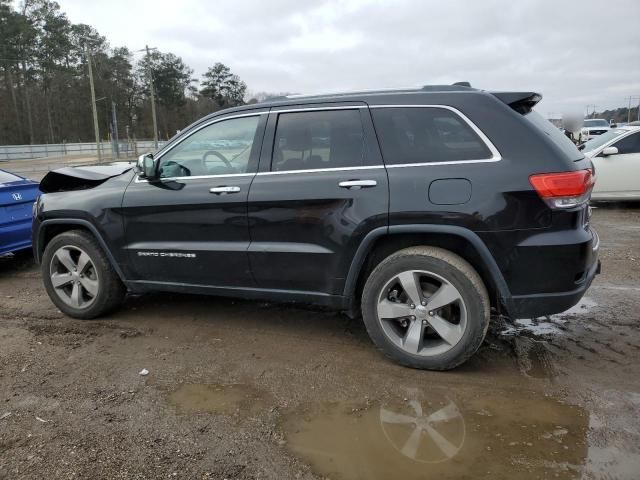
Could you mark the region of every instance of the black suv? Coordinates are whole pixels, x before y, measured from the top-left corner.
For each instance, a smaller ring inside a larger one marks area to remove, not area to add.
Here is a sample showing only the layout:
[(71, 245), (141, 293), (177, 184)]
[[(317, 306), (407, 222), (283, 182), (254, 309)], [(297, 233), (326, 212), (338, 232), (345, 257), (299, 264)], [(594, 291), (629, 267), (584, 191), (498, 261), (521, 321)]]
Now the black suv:
[(135, 167), (129, 163), (61, 169), (48, 174), (41, 183), (43, 194), (35, 207), (33, 240), (48, 294), (59, 309), (74, 318), (96, 318), (120, 304), (126, 292), (173, 291), (314, 304), (362, 315), (372, 341), (387, 355), (402, 364), (417, 368), (446, 369), (459, 365), (477, 350), (487, 331), (491, 308), (515, 318), (562, 312), (579, 301), (599, 269), (597, 233), (589, 227), (589, 199), (594, 180), (593, 166), (560, 131), (531, 109), (542, 98), (537, 93), (491, 92), (455, 85), (415, 89), (281, 98), (217, 112), (189, 126), (155, 154), (142, 156)]

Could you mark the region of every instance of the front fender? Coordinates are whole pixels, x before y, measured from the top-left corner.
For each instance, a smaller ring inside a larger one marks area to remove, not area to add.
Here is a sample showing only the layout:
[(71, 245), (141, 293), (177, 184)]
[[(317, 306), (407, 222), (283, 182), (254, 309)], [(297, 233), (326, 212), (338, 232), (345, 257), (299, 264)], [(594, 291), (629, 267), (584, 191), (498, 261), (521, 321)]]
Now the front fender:
[[(39, 264), (41, 261), (42, 255), (46, 246), (45, 241), (47, 229), (56, 226), (79, 226), (91, 232), (97, 240), (105, 253), (112, 267), (119, 277), (124, 283), (126, 279), (121, 269), (99, 230), (90, 222), (84, 219), (64, 218), (56, 218), (54, 219), (47, 219), (40, 222), (34, 218), (33, 247), (35, 261)], [(70, 230), (73, 228), (69, 228), (65, 230)]]

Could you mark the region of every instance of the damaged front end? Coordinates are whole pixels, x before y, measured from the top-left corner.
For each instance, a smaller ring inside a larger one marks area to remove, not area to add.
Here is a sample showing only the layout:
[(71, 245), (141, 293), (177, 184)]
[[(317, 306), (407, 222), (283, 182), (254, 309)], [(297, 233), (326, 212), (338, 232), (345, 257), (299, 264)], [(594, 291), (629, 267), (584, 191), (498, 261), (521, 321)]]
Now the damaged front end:
[(92, 165), (73, 167), (65, 167), (51, 171), (40, 181), (40, 189), (43, 193), (47, 193), (69, 191), (91, 189), (103, 183), (109, 179), (120, 175), (134, 168), (134, 164), (130, 162), (117, 162), (106, 165)]

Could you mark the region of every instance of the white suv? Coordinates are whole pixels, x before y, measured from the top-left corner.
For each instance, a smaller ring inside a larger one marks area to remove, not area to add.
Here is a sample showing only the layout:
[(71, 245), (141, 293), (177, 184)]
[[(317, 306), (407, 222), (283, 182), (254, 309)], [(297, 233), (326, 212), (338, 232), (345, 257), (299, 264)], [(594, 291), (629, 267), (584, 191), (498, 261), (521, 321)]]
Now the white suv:
[(612, 129), (606, 119), (585, 119), (583, 129), (582, 127), (583, 138), (588, 141), (595, 137), (607, 132)]

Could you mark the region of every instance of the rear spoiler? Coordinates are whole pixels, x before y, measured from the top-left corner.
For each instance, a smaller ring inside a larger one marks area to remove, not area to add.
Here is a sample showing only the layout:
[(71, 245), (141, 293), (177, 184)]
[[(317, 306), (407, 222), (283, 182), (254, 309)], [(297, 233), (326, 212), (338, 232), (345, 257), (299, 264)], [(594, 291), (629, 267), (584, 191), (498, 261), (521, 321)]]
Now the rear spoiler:
[(519, 113), (523, 115), (528, 114), (532, 109), (542, 98), (541, 94), (534, 92), (489, 92), (493, 95)]

